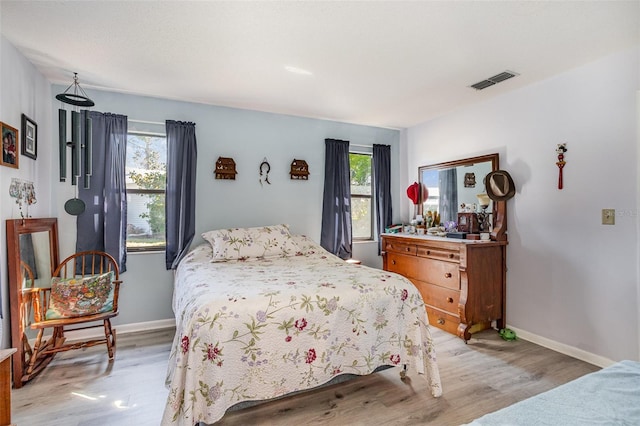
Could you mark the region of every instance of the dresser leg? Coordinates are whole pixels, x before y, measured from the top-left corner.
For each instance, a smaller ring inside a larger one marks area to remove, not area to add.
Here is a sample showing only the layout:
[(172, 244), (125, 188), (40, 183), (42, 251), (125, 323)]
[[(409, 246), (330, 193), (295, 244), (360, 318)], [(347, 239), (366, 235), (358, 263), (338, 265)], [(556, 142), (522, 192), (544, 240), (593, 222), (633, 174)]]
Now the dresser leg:
[(460, 323), (458, 327), (457, 332), (458, 337), (459, 337), (464, 340), (465, 344), (466, 344), (471, 337), (471, 326), (465, 325), (467, 324)]
[(466, 344), (471, 337), (471, 335), (480, 331), (485, 330), (491, 328), (491, 322), (482, 322), (469, 325), (462, 323), (459, 324), (457, 331), (457, 335), (465, 341)]

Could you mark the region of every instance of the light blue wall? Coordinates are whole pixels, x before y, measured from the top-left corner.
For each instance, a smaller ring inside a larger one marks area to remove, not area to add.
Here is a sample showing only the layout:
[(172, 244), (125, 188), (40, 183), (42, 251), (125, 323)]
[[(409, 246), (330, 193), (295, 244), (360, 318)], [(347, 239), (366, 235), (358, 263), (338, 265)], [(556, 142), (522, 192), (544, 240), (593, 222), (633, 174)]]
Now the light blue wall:
[[(163, 123), (167, 119), (195, 122), (198, 145), (197, 195), (196, 210), (196, 238), (193, 245), (203, 242), (200, 234), (211, 229), (285, 223), (290, 225), (292, 232), (306, 234), (318, 242), (320, 234), (324, 170), (324, 138), (345, 139), (356, 145), (388, 144), (392, 146), (392, 184), (398, 185), (399, 131), (334, 122), (146, 97), (87, 89), (88, 96), (96, 102), (95, 110), (123, 114), (134, 120)], [(128, 271), (122, 276), (125, 283), (122, 292), (121, 311), (116, 323), (130, 324), (171, 318), (172, 274), (164, 269), (164, 253), (158, 254), (129, 254)], [(75, 218), (61, 212), (60, 218), (62, 255), (74, 252), (75, 236)], [(235, 158), (238, 174), (235, 181), (215, 179), (213, 173), (215, 162), (219, 156)], [(354, 257), (361, 258), (365, 264), (381, 267), (376, 244), (366, 243), (354, 246)], [(306, 160), (311, 173), (308, 181), (294, 181), (289, 178), (290, 165), (294, 158)], [(58, 209), (63, 212), (64, 201), (74, 196), (70, 184), (55, 184), (59, 192)], [(270, 185), (259, 183), (259, 166), (265, 157), (271, 164)], [(153, 131), (164, 131), (163, 125), (131, 123), (130, 129)], [(399, 218), (399, 197), (394, 197), (394, 210)], [(67, 87), (54, 85), (52, 91), (59, 94)], [(52, 115), (60, 104), (52, 101)]]
[(20, 211), (13, 198), (9, 197), (9, 188), (12, 177), (33, 182), (38, 202), (29, 208), (28, 214), (35, 217), (55, 217), (56, 212), (52, 202), (53, 196), (51, 190), (52, 166), (51, 130), (51, 85), (24, 56), (19, 53), (4, 37), (0, 36), (0, 121), (5, 123), (21, 131), (21, 117), (23, 113), (38, 124), (38, 138), (37, 161), (24, 156), (19, 156), (19, 169), (0, 166), (0, 288), (3, 317), (0, 329), (0, 348), (8, 347), (10, 343), (10, 325), (5, 223), (6, 219), (20, 219)]
[[(192, 121), (196, 123), (198, 146), (196, 237), (194, 244), (201, 243), (200, 233), (222, 227), (288, 223), (294, 232), (303, 233), (318, 241), (320, 232), (324, 170), (324, 138), (348, 139), (353, 144), (370, 146), (375, 143), (391, 145), (394, 222), (400, 218), (399, 175), (399, 132), (394, 130), (190, 103), (101, 91), (87, 90), (89, 96), (96, 101), (96, 110), (124, 114), (131, 119), (163, 123), (166, 119)], [(28, 211), (34, 217), (58, 217), (60, 233), (60, 258), (75, 252), (75, 217), (64, 213), (64, 202), (76, 195), (70, 183), (58, 183), (57, 110), (60, 105), (53, 94), (62, 92), (67, 86), (53, 86), (5, 38), (0, 36), (0, 120), (19, 129), (23, 112), (38, 123), (38, 157), (36, 161), (21, 156), (19, 169), (0, 167), (0, 254), (0, 259), (7, 259), (4, 220), (20, 217), (13, 199), (8, 196), (8, 188), (12, 177), (29, 180), (35, 183), (38, 203)], [(149, 254), (130, 254), (121, 294), (120, 313), (114, 323), (130, 325), (172, 319), (173, 275), (164, 269), (164, 253)], [(6, 260), (0, 262), (0, 285), (4, 317), (0, 329), (0, 344), (4, 348), (10, 345), (8, 287)], [(218, 156), (229, 156), (235, 159), (239, 172), (236, 181), (214, 180), (213, 167)], [(354, 246), (354, 255), (370, 266), (381, 266), (375, 243), (361, 243)], [(304, 159), (309, 163), (311, 175), (308, 181), (290, 181), (288, 173), (293, 158)], [(258, 180), (258, 166), (265, 156), (271, 164), (270, 185), (261, 187)], [(163, 131), (163, 125), (133, 124), (129, 128), (152, 131)]]

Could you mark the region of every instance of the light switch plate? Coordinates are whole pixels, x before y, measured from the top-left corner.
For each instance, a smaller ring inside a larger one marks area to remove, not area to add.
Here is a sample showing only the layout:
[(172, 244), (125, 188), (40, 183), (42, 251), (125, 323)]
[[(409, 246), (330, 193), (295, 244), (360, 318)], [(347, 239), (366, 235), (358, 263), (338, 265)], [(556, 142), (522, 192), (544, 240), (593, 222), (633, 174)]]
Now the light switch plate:
[(605, 225), (615, 225), (615, 209), (602, 209), (602, 224)]

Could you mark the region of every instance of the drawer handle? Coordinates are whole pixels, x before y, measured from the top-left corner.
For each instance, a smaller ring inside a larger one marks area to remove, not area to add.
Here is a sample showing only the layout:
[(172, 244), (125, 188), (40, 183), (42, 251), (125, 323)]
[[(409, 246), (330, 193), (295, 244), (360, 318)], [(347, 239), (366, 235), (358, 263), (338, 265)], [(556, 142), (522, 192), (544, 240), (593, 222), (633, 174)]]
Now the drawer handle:
[(454, 301), (452, 297), (449, 297), (446, 299), (448, 303), (453, 303), (453, 301)]
[(454, 258), (454, 254), (452, 253), (450, 253), (448, 257), (451, 259)]
[(396, 261), (394, 260), (392, 260), (392, 264), (395, 265), (396, 263)]
[(429, 255), (431, 254), (431, 251), (429, 250), (427, 250), (426, 254)]
[(437, 321), (437, 322), (439, 325), (443, 325), (445, 324), (445, 320), (443, 318), (439, 318)]
[(406, 251), (408, 252), (412, 250), (411, 249), (410, 247), (406, 247)]
[(445, 274), (445, 278), (451, 278), (452, 276), (452, 274), (448, 272), (446, 273)]

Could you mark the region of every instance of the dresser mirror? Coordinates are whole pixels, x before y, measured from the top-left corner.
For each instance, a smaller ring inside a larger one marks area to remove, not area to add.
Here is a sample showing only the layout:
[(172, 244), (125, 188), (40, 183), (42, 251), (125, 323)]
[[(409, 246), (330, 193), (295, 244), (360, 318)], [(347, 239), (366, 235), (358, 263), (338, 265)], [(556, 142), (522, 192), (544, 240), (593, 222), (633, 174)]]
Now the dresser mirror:
[(478, 213), (481, 220), (484, 216), (490, 225), (492, 240), (506, 240), (506, 201), (495, 202), (479, 195), (486, 194), (484, 181), (487, 174), (499, 169), (499, 153), (481, 156), (422, 166), (418, 170), (421, 198), (419, 206), (419, 213), (427, 218), (428, 212), (439, 213), (441, 224), (451, 221), (457, 222), (462, 203), (468, 213)]
[(26, 311), (26, 304), (22, 303), (24, 298), (29, 296), (29, 287), (50, 287), (52, 274), (59, 262), (57, 219), (53, 218), (42, 219), (11, 219), (6, 221), (7, 252), (11, 322), (11, 332), (12, 346), (17, 349), (13, 359), (13, 367), (14, 387), (21, 387), (23, 381), (29, 380), (25, 376), (26, 360), (29, 354), (25, 352), (22, 341), (31, 337), (29, 326), (33, 314)]

